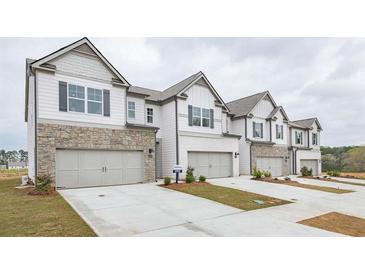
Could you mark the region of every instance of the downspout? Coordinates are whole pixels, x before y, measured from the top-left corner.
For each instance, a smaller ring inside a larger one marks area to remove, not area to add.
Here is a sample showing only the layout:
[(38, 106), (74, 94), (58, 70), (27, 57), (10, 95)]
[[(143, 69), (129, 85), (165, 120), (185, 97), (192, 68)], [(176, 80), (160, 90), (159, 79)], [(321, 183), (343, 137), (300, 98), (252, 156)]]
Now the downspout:
[(179, 146), (178, 129), (178, 105), (177, 96), (175, 96), (175, 119), (176, 135), (176, 164), (179, 164)]
[(245, 140), (247, 140), (247, 117), (243, 118), (245, 119)]
[(38, 147), (37, 142), (38, 144), (37, 135), (37, 126), (38, 128), (37, 121), (37, 114), (38, 116), (37, 107), (37, 101), (38, 103), (37, 96), (37, 71), (35, 71), (34, 74), (34, 116), (35, 139), (34, 154), (34, 163), (35, 161), (34, 169), (35, 167), (34, 174), (34, 182), (35, 186), (37, 184), (38, 168), (38, 156), (37, 158)]
[(250, 176), (252, 173), (252, 142), (250, 142), (250, 158), (249, 156), (250, 160)]
[(128, 96), (129, 86), (127, 86), (126, 89), (125, 104), (125, 127), (128, 121), (128, 105), (127, 100), (128, 102)]
[(307, 147), (310, 148), (310, 140), (309, 136), (310, 132), (308, 128), (307, 133)]
[(270, 118), (269, 122), (270, 130), (270, 142), (272, 142), (272, 121)]
[(157, 129), (153, 132), (155, 133), (154, 137), (155, 135), (155, 180), (157, 183), (157, 156), (156, 158), (157, 154), (157, 141), (156, 143), (157, 139), (157, 135), (158, 129)]

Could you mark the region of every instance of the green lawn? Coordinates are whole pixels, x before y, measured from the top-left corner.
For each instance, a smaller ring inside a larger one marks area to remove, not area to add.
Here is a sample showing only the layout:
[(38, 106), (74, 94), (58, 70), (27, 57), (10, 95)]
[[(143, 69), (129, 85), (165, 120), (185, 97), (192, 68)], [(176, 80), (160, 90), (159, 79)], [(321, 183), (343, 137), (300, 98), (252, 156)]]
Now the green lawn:
[[(257, 194), (236, 189), (219, 186), (214, 185), (206, 183), (195, 183), (193, 184), (170, 184), (167, 188), (176, 190), (185, 193), (197, 196), (211, 200), (230, 206), (238, 208), (244, 210), (252, 210), (274, 206), (286, 204), (291, 203), (291, 202), (267, 196)], [(259, 204), (253, 201), (256, 200), (260, 200), (266, 202), (263, 204)]]
[(20, 184), (20, 177), (9, 179), (0, 179), (0, 236), (97, 236), (91, 229), (69, 205), (58, 193), (47, 196), (32, 196), (27, 194), (27, 190), (14, 189)]

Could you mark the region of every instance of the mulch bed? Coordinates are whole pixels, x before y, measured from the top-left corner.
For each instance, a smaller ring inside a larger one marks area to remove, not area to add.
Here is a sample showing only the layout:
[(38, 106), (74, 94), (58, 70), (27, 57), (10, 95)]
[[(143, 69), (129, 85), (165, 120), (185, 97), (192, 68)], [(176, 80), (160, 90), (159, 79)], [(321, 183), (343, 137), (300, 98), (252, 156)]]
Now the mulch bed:
[(348, 215), (343, 214), (336, 212), (332, 212), (325, 214), (312, 218), (300, 221), (297, 223), (301, 224), (326, 230), (351, 236), (361, 237), (365, 237), (365, 219)]
[(159, 185), (159, 186), (171, 189), (181, 189), (186, 187), (195, 186), (203, 186), (210, 185), (209, 183), (205, 182), (195, 182), (191, 183), (172, 183), (168, 185), (163, 184)]

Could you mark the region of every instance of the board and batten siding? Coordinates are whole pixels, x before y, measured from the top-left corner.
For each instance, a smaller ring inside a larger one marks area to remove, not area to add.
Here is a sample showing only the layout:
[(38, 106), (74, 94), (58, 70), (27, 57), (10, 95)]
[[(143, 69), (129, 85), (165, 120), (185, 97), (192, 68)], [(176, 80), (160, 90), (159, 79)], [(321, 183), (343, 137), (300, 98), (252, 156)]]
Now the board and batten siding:
[[(123, 87), (115, 86), (114, 85), (96, 81), (86, 80), (82, 78), (78, 78), (73, 76), (68, 76), (61, 74), (36, 71), (37, 79), (38, 116), (39, 118), (56, 120), (102, 124), (106, 125), (125, 126), (125, 103), (126, 89)], [(102, 89), (106, 89), (110, 91), (110, 117), (97, 114), (93, 114), (74, 112), (65, 112), (59, 111), (59, 81), (63, 81), (72, 84), (83, 86), (85, 87), (85, 98), (87, 97), (86, 90), (87, 87)]]
[[(287, 145), (288, 130), (287, 126), (288, 127), (287, 123), (284, 123), (284, 118), (281, 112), (282, 111), (278, 111), (275, 116), (277, 119), (276, 121), (272, 121), (271, 125), (272, 127), (272, 141), (276, 143), (277, 144), (283, 145)], [(283, 139), (277, 139), (276, 136), (276, 125), (283, 126)]]
[(254, 116), (255, 117), (262, 118), (266, 119), (272, 111), (274, 108), (273, 104), (269, 100), (265, 99), (262, 99), (254, 108), (251, 112)]
[(58, 72), (70, 73), (75, 75), (79, 75), (101, 80), (110, 81), (114, 78), (117, 78), (98, 57), (87, 54), (80, 53), (75, 51), (70, 51), (50, 61), (49, 63), (56, 66)]
[[(127, 117), (127, 121), (130, 123), (137, 124), (144, 124), (145, 120), (145, 102), (144, 98), (127, 96), (127, 108), (128, 106), (128, 102), (135, 102), (135, 117), (134, 119), (129, 117)], [(127, 110), (127, 114), (128, 116), (128, 112)]]
[[(185, 92), (188, 96), (187, 100), (182, 99), (178, 99), (178, 111), (179, 123), (178, 121), (179, 130), (184, 131), (197, 132), (201, 133), (222, 134), (222, 108), (215, 106), (215, 98), (207, 86), (196, 84), (191, 87)], [(210, 109), (214, 109), (214, 128), (198, 126), (189, 126), (188, 119), (188, 105), (191, 105), (195, 107)]]
[(162, 139), (162, 170), (163, 176), (173, 176), (172, 169), (174, 164), (176, 164), (176, 139), (175, 106), (175, 101), (172, 101), (163, 105), (162, 104), (160, 111), (162, 119), (161, 120), (161, 128), (159, 131), (160, 136)]
[(28, 108), (27, 135), (27, 140), (28, 162), (28, 176), (34, 181), (35, 173), (35, 126), (34, 97), (35, 99), (34, 92), (34, 81), (35, 77), (30, 75), (29, 80), (28, 101)]
[[(320, 135), (320, 131), (318, 131), (318, 127), (316, 122), (314, 122), (312, 126), (313, 129), (311, 129), (309, 134), (310, 147), (314, 149), (312, 150), (320, 150), (320, 142), (321, 140)], [(313, 145), (313, 138), (312, 133), (317, 133), (318, 143), (318, 145)]]

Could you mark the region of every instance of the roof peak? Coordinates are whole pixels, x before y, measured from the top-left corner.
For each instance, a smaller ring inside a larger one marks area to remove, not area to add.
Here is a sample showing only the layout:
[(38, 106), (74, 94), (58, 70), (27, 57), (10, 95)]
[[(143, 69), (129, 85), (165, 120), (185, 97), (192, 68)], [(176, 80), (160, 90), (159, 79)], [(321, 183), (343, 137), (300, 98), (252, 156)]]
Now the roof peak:
[(268, 92), (270, 91), (262, 91), (264, 92), (260, 92), (247, 96), (236, 99), (226, 103), (228, 104), (241, 100), (246, 99), (250, 97), (256, 96), (260, 94), (263, 94)]

